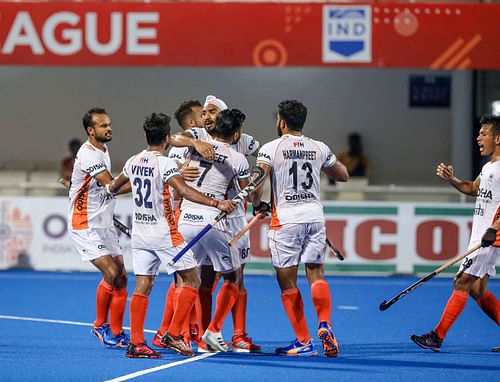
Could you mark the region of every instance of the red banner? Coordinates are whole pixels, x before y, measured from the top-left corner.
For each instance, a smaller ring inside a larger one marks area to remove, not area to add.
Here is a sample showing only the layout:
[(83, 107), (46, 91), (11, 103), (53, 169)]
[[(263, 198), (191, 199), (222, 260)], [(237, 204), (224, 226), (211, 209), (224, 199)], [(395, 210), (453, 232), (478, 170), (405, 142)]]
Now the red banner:
[(91, 65), (102, 66), (125, 65), (156, 66), (338, 66), (365, 67), (413, 67), (443, 69), (500, 69), (500, 49), (498, 37), (500, 33), (500, 4), (398, 4), (345, 5), (304, 3), (300, 4), (196, 3), (0, 3), (0, 65)]

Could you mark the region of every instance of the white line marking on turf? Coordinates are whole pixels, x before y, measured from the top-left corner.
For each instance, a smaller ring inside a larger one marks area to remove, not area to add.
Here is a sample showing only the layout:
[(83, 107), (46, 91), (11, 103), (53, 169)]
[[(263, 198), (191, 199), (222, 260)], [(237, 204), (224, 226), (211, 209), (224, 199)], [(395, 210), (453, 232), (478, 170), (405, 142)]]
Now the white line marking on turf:
[[(16, 316), (4, 315), (0, 315), (0, 319), (7, 319), (25, 321), (29, 321), (49, 323), (62, 324), (68, 325), (83, 326), (93, 327), (93, 323), (89, 323), (73, 321), (60, 320), (29, 317)], [(155, 330), (144, 329), (144, 332), (151, 333), (156, 333)], [(124, 327), (122, 328), (129, 330), (131, 327)]]
[(104, 381), (106, 382), (119, 382), (128, 380), (148, 374), (156, 372), (162, 370), (170, 368), (184, 364), (201, 360), (208, 357), (218, 354), (218, 352), (213, 353), (207, 353), (187, 359), (175, 362), (170, 363), (155, 367), (139, 371), (122, 376), (112, 379)]
[[(207, 353), (187, 359), (162, 365), (157, 367), (152, 368), (139, 371), (122, 376), (106, 381), (107, 382), (115, 382), (124, 381), (138, 377), (147, 374), (166, 369), (192, 362), (200, 360), (218, 354), (218, 351), (213, 353)], [(62, 324), (80, 326), (86, 326), (91, 327), (94, 325), (92, 323), (88, 323), (82, 322), (61, 320), (49, 319), (30, 317), (14, 316), (6, 315), (0, 315), (0, 319), (6, 319), (24, 321), (28, 321), (48, 323)], [(143, 331), (150, 333), (156, 333), (156, 330), (150, 330), (146, 329)], [(130, 329), (130, 327), (124, 327), (124, 329)]]
[(340, 310), (358, 310), (360, 309), (359, 306), (342, 305), (338, 305), (340, 306), (336, 307)]

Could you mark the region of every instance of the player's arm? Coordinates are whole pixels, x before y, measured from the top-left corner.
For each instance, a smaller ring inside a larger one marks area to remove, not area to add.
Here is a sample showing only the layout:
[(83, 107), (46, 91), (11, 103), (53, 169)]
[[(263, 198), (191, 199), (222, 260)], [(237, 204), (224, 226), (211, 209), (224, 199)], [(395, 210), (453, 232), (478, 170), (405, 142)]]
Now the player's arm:
[(209, 160), (215, 160), (215, 151), (213, 147), (210, 143), (206, 142), (196, 139), (188, 132), (182, 132), (171, 135), (170, 140), (170, 144), (174, 147), (191, 147), (199, 153), (204, 159)]
[(222, 211), (228, 212), (232, 212), (236, 207), (237, 203), (230, 200), (219, 200), (210, 198), (204, 195), (193, 188), (186, 184), (182, 176), (178, 175), (179, 176), (173, 176), (168, 179), (167, 182), (169, 186), (173, 187), (177, 194), (181, 196), (184, 199), (186, 199), (196, 203), (217, 208)]
[(326, 167), (326, 166), (322, 167), (322, 172), (326, 174), (330, 179), (337, 181), (343, 182), (347, 182), (349, 178), (349, 174), (345, 165), (337, 159), (334, 164), (335, 165)]
[(479, 177), (472, 181), (461, 180), (454, 175), (454, 168), (450, 165), (445, 165), (444, 163), (440, 163), (436, 170), (436, 175), (443, 180), (447, 182), (459, 191), (467, 195), (474, 196), (476, 195), (480, 185), (480, 181)]
[(264, 171), (265, 175), (264, 181), (251, 192), (249, 196), (249, 199), (252, 203), (255, 212), (266, 212), (270, 210), (270, 207), (268, 203), (262, 201), (263, 190), (263, 186), (265, 179), (269, 176), (271, 168), (267, 163), (257, 162), (256, 166), (260, 168)]
[(105, 186), (108, 194), (115, 195), (125, 194), (126, 193), (131, 192), (131, 185), (128, 177), (122, 172), (120, 175)]

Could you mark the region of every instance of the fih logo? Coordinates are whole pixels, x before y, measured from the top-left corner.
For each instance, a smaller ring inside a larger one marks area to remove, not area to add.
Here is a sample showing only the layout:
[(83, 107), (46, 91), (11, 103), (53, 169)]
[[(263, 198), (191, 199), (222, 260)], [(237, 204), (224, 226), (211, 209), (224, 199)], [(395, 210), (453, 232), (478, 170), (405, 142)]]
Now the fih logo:
[(323, 62), (327, 63), (348, 62), (371, 62), (372, 59), (371, 54), (371, 22), (371, 6), (323, 6)]

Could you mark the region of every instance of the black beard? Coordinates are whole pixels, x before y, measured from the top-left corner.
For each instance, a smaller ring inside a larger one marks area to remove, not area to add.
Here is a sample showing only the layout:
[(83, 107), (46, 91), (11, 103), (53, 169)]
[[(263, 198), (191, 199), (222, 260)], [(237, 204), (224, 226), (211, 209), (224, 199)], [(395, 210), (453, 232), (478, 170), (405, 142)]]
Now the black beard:
[(101, 143), (106, 143), (112, 140), (112, 137), (108, 138), (104, 136), (105, 137), (95, 137), (96, 141), (100, 142)]

